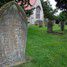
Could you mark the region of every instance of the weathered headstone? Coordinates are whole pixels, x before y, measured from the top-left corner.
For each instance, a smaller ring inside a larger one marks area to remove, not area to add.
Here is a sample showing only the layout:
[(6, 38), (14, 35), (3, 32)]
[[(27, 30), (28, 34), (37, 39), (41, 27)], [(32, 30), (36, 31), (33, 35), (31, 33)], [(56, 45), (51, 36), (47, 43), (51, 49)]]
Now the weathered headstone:
[(17, 64), (25, 62), (25, 55), (26, 41), (27, 29), (27, 25), (26, 16), (23, 10), (22, 10), (20, 6), (19, 6), (14, 2), (9, 2), (9, 3), (5, 5), (1, 8), (0, 9), (0, 67), (5, 67), (9, 66), (7, 67), (13, 66)]
[(37, 26), (42, 27), (43, 25), (43, 21), (41, 20), (36, 20), (35, 25), (39, 25)]

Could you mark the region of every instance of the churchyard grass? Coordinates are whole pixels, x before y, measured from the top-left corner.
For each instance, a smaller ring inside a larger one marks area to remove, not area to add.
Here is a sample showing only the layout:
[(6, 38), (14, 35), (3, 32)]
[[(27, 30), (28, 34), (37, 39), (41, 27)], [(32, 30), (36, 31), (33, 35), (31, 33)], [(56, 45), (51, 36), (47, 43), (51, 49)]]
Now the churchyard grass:
[[(29, 26), (28, 29), (28, 36), (27, 40), (26, 53), (27, 56), (31, 57), (31, 61), (24, 64), (22, 64), (18, 66), (15, 67), (67, 67), (67, 26), (65, 26), (65, 30), (63, 35), (59, 35), (49, 34), (46, 32), (48, 30), (44, 27), (40, 28), (37, 26)], [(54, 31), (60, 31), (60, 27), (57, 25), (54, 26)]]

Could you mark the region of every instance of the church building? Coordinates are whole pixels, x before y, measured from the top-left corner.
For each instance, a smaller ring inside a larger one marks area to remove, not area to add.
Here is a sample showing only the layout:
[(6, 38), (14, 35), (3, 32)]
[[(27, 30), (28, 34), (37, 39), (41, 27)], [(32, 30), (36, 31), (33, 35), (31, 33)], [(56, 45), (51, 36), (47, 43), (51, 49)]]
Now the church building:
[(36, 8), (33, 10), (33, 14), (28, 18), (28, 20), (31, 24), (35, 24), (40, 22), (41, 23), (42, 22), (43, 24), (44, 18), (44, 17), (42, 5), (40, 0), (31, 0), (31, 2), (33, 6), (28, 8)]

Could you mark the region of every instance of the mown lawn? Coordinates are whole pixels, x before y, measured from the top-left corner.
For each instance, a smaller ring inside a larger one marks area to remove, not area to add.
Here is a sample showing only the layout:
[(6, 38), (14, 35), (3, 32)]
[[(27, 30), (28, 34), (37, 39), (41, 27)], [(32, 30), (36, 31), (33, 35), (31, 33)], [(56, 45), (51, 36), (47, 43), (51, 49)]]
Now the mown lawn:
[[(29, 55), (32, 59), (32, 61), (25, 64), (22, 64), (16, 67), (67, 67), (67, 30), (66, 32), (67, 26), (65, 28), (64, 35), (59, 35), (49, 34), (46, 32), (46, 28), (44, 27), (40, 28), (37, 26), (29, 26), (28, 31), (27, 46), (26, 53), (28, 57)], [(60, 29), (57, 25), (55, 27), (54, 25), (54, 30), (57, 31), (61, 30)]]

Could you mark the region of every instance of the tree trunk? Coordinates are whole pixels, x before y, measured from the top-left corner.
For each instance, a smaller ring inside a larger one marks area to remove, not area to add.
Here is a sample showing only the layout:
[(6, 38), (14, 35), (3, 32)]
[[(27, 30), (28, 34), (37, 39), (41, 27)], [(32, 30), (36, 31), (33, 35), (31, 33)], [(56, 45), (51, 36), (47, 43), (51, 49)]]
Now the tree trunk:
[(52, 33), (53, 32), (52, 28), (53, 24), (51, 20), (49, 20), (49, 22), (47, 24), (47, 31), (48, 33)]
[(64, 31), (64, 22), (62, 21), (60, 22), (61, 30), (62, 31)]

